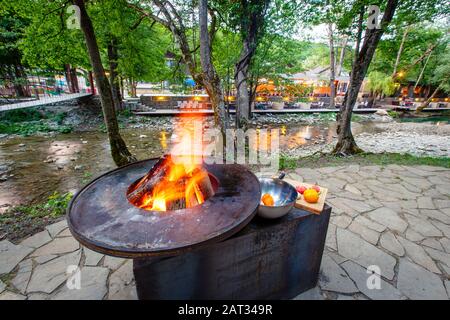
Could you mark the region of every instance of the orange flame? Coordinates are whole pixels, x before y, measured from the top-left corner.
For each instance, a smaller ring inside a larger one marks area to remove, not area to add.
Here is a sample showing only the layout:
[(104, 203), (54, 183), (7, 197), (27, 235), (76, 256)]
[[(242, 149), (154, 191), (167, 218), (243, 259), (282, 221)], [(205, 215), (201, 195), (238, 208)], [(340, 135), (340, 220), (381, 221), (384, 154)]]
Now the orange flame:
[[(202, 168), (201, 155), (202, 150), (201, 139), (203, 123), (203, 118), (197, 117), (182, 116), (178, 118), (178, 122), (173, 134), (178, 139), (171, 149), (170, 156), (162, 165), (168, 166), (162, 179), (153, 186), (151, 191), (144, 194), (137, 205), (141, 208), (148, 210), (166, 211), (171, 210), (175, 203), (176, 209), (182, 208), (186, 208), (201, 204), (206, 200), (205, 195), (200, 185), (206, 181), (210, 183), (208, 173)], [(138, 188), (142, 183), (138, 183), (134, 189)]]

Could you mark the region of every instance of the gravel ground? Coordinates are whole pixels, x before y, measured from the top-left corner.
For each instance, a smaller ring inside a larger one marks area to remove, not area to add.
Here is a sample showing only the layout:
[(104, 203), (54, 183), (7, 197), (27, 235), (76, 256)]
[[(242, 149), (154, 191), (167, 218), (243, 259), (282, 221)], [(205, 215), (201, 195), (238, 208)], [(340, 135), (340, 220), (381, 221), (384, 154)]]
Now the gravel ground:
[[(367, 152), (378, 153), (386, 152), (393, 153), (406, 153), (418, 156), (450, 157), (450, 125), (446, 124), (420, 123), (410, 123), (384, 122), (382, 123), (375, 123), (375, 128), (374, 133), (363, 132), (354, 136), (358, 146)], [(327, 152), (331, 151), (336, 142), (336, 137), (331, 142), (307, 146), (291, 150), (282, 150), (286, 155), (293, 156), (307, 156), (319, 152)]]

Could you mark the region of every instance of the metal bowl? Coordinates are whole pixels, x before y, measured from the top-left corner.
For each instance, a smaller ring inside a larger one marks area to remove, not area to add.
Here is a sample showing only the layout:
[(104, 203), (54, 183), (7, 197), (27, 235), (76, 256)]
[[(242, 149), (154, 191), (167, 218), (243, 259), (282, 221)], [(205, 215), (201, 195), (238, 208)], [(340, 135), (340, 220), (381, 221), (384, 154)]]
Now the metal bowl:
[(298, 196), (298, 194), (294, 187), (290, 184), (278, 178), (260, 178), (259, 180), (261, 188), (261, 195), (268, 193), (273, 197), (274, 201), (274, 206), (267, 206), (260, 203), (258, 210), (258, 215), (264, 218), (273, 219), (281, 217), (287, 214), (291, 210), (295, 203)]

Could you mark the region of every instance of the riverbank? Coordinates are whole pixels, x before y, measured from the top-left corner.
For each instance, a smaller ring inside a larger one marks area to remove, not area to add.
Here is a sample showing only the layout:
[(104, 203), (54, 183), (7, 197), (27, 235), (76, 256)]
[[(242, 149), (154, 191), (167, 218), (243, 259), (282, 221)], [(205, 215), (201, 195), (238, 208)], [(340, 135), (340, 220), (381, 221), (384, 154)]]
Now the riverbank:
[[(450, 125), (444, 122), (430, 123), (422, 122), (418, 123), (408, 122), (399, 122), (391, 121), (389, 122), (372, 122), (370, 126), (370, 131), (363, 130), (364, 122), (358, 122), (352, 123), (352, 129), (356, 142), (360, 148), (369, 153), (391, 153), (410, 154), (415, 156), (450, 157)], [(301, 148), (282, 150), (285, 155), (289, 157), (304, 157), (319, 153), (330, 153), (337, 141), (337, 136), (333, 135), (325, 141), (312, 145), (307, 148)]]
[[(103, 122), (103, 117), (100, 106), (96, 103), (78, 105), (70, 102), (64, 104), (8, 111), (0, 113), (0, 138), (5, 138), (17, 136), (29, 136), (34, 135), (51, 137), (59, 133), (98, 131), (105, 131), (105, 126)], [(277, 125), (293, 125), (297, 124), (308, 125), (331, 122), (335, 121), (335, 115), (330, 113), (290, 114), (270, 114), (256, 114), (250, 121), (250, 126), (259, 127)], [(147, 129), (158, 128), (166, 130), (171, 130), (178, 121), (177, 117), (162, 116), (160, 117), (149, 117), (137, 116), (133, 114), (128, 110), (123, 110), (118, 113), (118, 121), (121, 129)], [(371, 115), (354, 115), (353, 121), (367, 121), (388, 122), (393, 120), (390, 117), (373, 114)], [(203, 118), (206, 126), (210, 127), (214, 127), (213, 117), (208, 116)], [(232, 128), (235, 122), (233, 114), (230, 120)]]

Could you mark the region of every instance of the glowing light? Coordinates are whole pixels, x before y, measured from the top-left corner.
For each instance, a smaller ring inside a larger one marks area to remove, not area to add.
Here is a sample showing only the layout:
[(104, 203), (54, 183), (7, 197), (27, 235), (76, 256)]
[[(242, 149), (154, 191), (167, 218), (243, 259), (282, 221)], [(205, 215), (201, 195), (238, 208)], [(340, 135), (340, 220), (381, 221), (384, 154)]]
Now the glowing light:
[(157, 96), (156, 99), (158, 101), (166, 101), (167, 99), (167, 97), (163, 96)]
[(289, 102), (288, 101), (290, 100), (289, 97), (283, 97), (283, 101)]
[(403, 77), (404, 76), (404, 72), (402, 71), (401, 70), (398, 74), (398, 77)]

